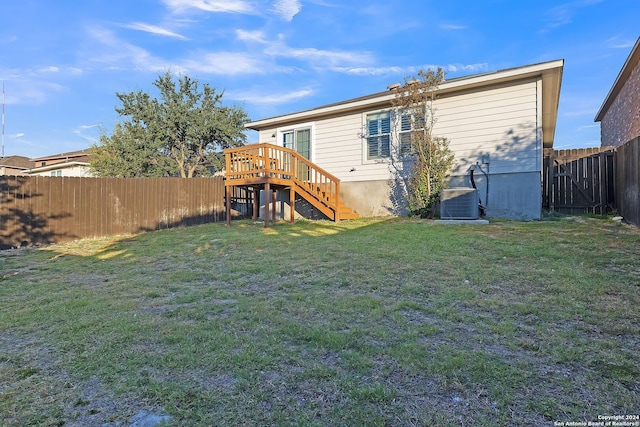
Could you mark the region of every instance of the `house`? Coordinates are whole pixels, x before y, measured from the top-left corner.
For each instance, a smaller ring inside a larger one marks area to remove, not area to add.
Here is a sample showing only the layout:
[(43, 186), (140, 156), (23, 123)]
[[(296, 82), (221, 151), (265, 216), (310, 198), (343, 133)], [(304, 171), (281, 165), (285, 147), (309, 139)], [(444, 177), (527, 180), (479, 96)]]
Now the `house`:
[[(434, 103), (437, 119), (433, 134), (448, 138), (457, 162), (448, 182), (451, 187), (476, 185), (481, 201), (486, 207), (486, 216), (520, 219), (535, 219), (541, 216), (542, 196), (541, 192), (543, 149), (553, 147), (564, 60), (548, 62), (446, 80), (439, 86)], [(246, 124), (247, 128), (258, 131), (260, 142), (293, 150), (338, 180), (340, 191), (339, 200), (364, 216), (395, 215), (404, 213), (403, 202), (394, 189), (398, 183), (398, 168), (407, 158), (397, 158), (403, 129), (390, 103), (396, 96), (393, 84), (389, 90), (312, 109), (259, 120)], [(285, 192), (281, 197), (290, 198)]]
[(0, 157), (0, 175), (22, 175), (25, 171), (29, 169), (33, 166), (33, 162), (28, 158), (23, 156), (14, 156)]
[(61, 176), (88, 177), (93, 176), (89, 170), (89, 160), (90, 152), (83, 150), (70, 152), (51, 155), (32, 159), (32, 168), (24, 172), (33, 176)]
[(601, 123), (601, 145), (617, 147), (635, 138), (640, 136), (640, 36), (636, 42), (597, 114), (594, 120)]

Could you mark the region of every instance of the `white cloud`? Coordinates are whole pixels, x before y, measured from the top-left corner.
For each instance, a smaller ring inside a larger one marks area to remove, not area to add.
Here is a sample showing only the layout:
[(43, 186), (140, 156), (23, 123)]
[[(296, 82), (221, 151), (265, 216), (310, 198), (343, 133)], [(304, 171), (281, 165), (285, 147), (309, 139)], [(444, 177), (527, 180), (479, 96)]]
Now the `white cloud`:
[(250, 2), (242, 0), (163, 0), (164, 4), (176, 13), (181, 13), (191, 9), (196, 9), (208, 12), (233, 13), (237, 13), (250, 14), (254, 13), (254, 8)]
[(102, 123), (95, 123), (97, 124), (85, 125), (80, 125), (79, 128), (82, 129), (89, 129), (97, 127), (101, 127), (102, 125)]
[(576, 14), (579, 9), (602, 2), (604, 0), (577, 0), (571, 2), (565, 3), (552, 8), (548, 11), (549, 17), (547, 20), (548, 24), (542, 31), (544, 32), (549, 30), (555, 28), (571, 23), (575, 14)]
[(180, 64), (185, 70), (222, 75), (255, 74), (265, 74), (268, 67), (270, 71), (274, 71), (276, 67), (269, 67), (254, 55), (248, 54), (229, 52), (217, 52), (199, 55), (196, 59), (192, 59), (180, 62)]
[(420, 66), (408, 66), (402, 67), (398, 66), (378, 67), (335, 67), (331, 69), (337, 72), (354, 75), (367, 75), (371, 76), (382, 75), (400, 75), (404, 76), (408, 75), (415, 74), (420, 70), (424, 70), (441, 68), (445, 71), (455, 73), (465, 71), (475, 73), (485, 71), (488, 69), (488, 64), (484, 63), (480, 63), (478, 64), (470, 64), (466, 65), (460, 64), (436, 65), (427, 64)]
[[(178, 58), (170, 60), (154, 56), (144, 49), (121, 40), (112, 32), (103, 28), (92, 27), (88, 30), (91, 36), (101, 45), (93, 49), (94, 55), (90, 59), (95, 62), (102, 63), (107, 70), (128, 70), (132, 69), (150, 72), (161, 72), (169, 69), (176, 73), (186, 73), (195, 72), (222, 75), (233, 75), (264, 74), (268, 72), (291, 72), (292, 68), (274, 65), (264, 54), (249, 52), (207, 52), (199, 51), (183, 58)], [(240, 38), (259, 38), (258, 33), (240, 32)]]
[(463, 30), (467, 28), (467, 27), (463, 25), (453, 24), (441, 24), (439, 27), (444, 30)]
[(636, 40), (628, 39), (620, 39), (619, 35), (614, 37), (610, 38), (606, 41), (608, 45), (610, 48), (619, 49), (631, 49), (635, 44)]
[(41, 78), (36, 77), (30, 71), (21, 76), (5, 82), (5, 103), (8, 105), (36, 105), (44, 103), (53, 93), (58, 93), (66, 90), (66, 87), (60, 84), (45, 81)]
[(295, 48), (286, 44), (284, 35), (279, 35), (277, 40), (268, 40), (262, 31), (249, 31), (238, 29), (235, 36), (242, 41), (252, 41), (267, 45), (262, 53), (254, 53), (250, 55), (256, 56), (265, 55), (269, 57), (276, 58), (294, 59), (306, 62), (314, 65), (318, 68), (327, 68), (344, 66), (354, 64), (370, 64), (373, 60), (371, 53), (367, 52), (330, 50), (326, 50), (314, 48)]
[(368, 52), (338, 51), (325, 50), (314, 48), (293, 48), (288, 46), (284, 43), (279, 41), (271, 44), (265, 51), (266, 54), (276, 57), (280, 57), (296, 59), (307, 61), (311, 63), (319, 64), (320, 68), (328, 68), (345, 66), (341, 64), (370, 64), (373, 60), (372, 55)]
[(160, 72), (167, 69), (181, 73), (190, 71), (220, 75), (243, 75), (275, 73), (289, 73), (297, 69), (307, 69), (326, 70), (350, 68), (370, 66), (374, 61), (373, 53), (364, 51), (325, 50), (316, 48), (294, 48), (287, 45), (283, 35), (276, 40), (267, 40), (263, 31), (250, 31), (238, 29), (235, 33), (238, 40), (256, 42), (264, 46), (264, 50), (249, 49), (245, 52), (218, 52), (196, 51), (185, 57), (170, 59), (153, 56), (149, 51), (125, 41), (108, 29), (93, 26), (87, 30), (90, 35), (99, 45), (92, 48), (88, 56), (91, 61), (103, 64), (104, 68), (110, 70), (138, 70), (150, 72)]
[(38, 71), (44, 73), (57, 73), (61, 70), (57, 67), (55, 66), (50, 66), (48, 67), (39, 69)]
[(399, 67), (393, 66), (388, 67), (334, 67), (330, 70), (340, 73), (355, 75), (370, 75), (368, 76), (383, 75), (400, 74), (406, 72), (406, 68)]
[(149, 52), (144, 49), (121, 40), (110, 31), (99, 27), (92, 27), (88, 29), (89, 35), (101, 45), (100, 48), (94, 48), (89, 59), (94, 62), (103, 63), (107, 69), (113, 70), (132, 69), (157, 72), (167, 69), (170, 65), (158, 58), (153, 57)]
[(25, 133), (17, 133), (15, 134), (9, 135), (7, 136), (11, 139), (17, 139), (21, 138), (25, 136)]
[(365, 52), (334, 51), (324, 50), (313, 48), (305, 48), (297, 49), (291, 48), (280, 53), (288, 57), (290, 57), (307, 60), (314, 62), (318, 62), (329, 65), (344, 63), (354, 63), (371, 62), (372, 58), (370, 54)]
[(135, 22), (130, 24), (125, 25), (126, 28), (147, 32), (152, 34), (175, 38), (182, 40), (188, 40), (184, 36), (161, 27), (149, 24), (139, 22)]
[(47, 66), (49, 67), (40, 68), (34, 71), (33, 75), (42, 74), (47, 74), (70, 75), (76, 76), (82, 74), (83, 70), (81, 68), (73, 67), (65, 67), (61, 68), (57, 66)]
[(264, 32), (260, 31), (247, 31), (239, 29), (236, 32), (236, 36), (238, 40), (245, 41), (253, 41), (265, 44), (269, 42), (266, 40)]
[(268, 104), (270, 105), (287, 103), (308, 97), (314, 94), (313, 90), (308, 88), (289, 92), (280, 92), (274, 93), (274, 91), (270, 91), (265, 93), (257, 91), (251, 92), (242, 92), (228, 95), (233, 99), (240, 100), (254, 104)]
[(299, 0), (276, 0), (273, 5), (274, 12), (285, 20), (290, 22), (296, 14), (300, 12), (301, 8), (301, 4)]
[(85, 132), (86, 130), (94, 128), (101, 128), (103, 123), (96, 123), (98, 124), (86, 125), (81, 125), (77, 128), (72, 131), (72, 133), (78, 136), (84, 140), (91, 143), (96, 143), (100, 137), (96, 135), (87, 135)]
[(441, 67), (446, 71), (454, 73), (459, 72), (470, 72), (474, 73), (483, 72), (488, 70), (488, 63), (477, 63), (475, 64), (449, 64)]

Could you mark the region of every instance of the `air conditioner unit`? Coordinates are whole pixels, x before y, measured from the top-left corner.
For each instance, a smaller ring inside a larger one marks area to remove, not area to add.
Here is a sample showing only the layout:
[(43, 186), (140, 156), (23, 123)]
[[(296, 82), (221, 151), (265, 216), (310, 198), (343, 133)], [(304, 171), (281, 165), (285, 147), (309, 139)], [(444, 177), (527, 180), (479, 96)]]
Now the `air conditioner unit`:
[(478, 192), (475, 188), (459, 187), (442, 190), (440, 201), (440, 213), (441, 219), (479, 219), (479, 197)]

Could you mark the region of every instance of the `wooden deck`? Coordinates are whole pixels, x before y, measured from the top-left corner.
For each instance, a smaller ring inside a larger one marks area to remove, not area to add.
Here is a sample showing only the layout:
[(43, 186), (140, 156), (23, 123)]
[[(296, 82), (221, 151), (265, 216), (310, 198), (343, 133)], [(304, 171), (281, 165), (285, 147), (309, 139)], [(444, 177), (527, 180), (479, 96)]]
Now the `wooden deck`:
[[(330, 219), (337, 222), (343, 219), (354, 219), (360, 216), (340, 202), (340, 180), (292, 150), (270, 144), (253, 144), (246, 146), (224, 150), (226, 166), (225, 178), (226, 194), (227, 224), (230, 224), (230, 196), (232, 187), (239, 186), (251, 188), (257, 193), (261, 190), (265, 190), (265, 195), (270, 195), (265, 200), (271, 199), (271, 203), (265, 202), (265, 226), (269, 225), (270, 220), (275, 220), (275, 190), (290, 191), (290, 221), (294, 222), (295, 206), (295, 194), (299, 195)], [(254, 218), (257, 218), (259, 197), (255, 197)]]

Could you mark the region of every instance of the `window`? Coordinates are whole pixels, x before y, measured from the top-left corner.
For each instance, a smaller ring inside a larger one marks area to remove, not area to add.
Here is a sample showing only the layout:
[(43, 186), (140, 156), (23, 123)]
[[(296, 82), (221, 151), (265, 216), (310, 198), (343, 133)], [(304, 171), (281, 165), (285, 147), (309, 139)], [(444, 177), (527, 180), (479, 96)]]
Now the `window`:
[(62, 171), (60, 170), (56, 171), (51, 171), (51, 176), (62, 176)]
[(416, 117), (409, 114), (403, 114), (400, 119), (399, 142), (399, 154), (403, 156), (411, 154), (413, 151), (412, 143), (414, 131), (424, 129), (424, 117)]
[[(284, 131), (279, 131), (283, 147), (291, 149), (299, 154), (306, 159), (311, 160), (312, 150), (312, 135), (313, 123), (308, 123), (306, 124), (301, 124), (299, 128), (283, 130)], [(297, 169), (297, 179), (304, 181), (308, 181), (310, 178), (310, 167), (301, 161), (298, 161), (295, 166)], [(284, 158), (284, 169), (288, 170), (294, 167), (294, 165), (290, 165), (289, 155)]]
[(411, 116), (406, 114), (401, 116), (400, 131), (399, 137), (400, 143), (399, 152), (401, 156), (410, 154), (412, 150), (412, 135)]
[(367, 131), (367, 159), (378, 159), (390, 157), (390, 142), (391, 124), (390, 111), (367, 115), (366, 121)]
[(286, 131), (282, 133), (283, 137), (283, 147), (292, 149), (300, 154), (307, 159), (310, 159), (311, 149), (311, 129), (309, 128), (296, 130)]

